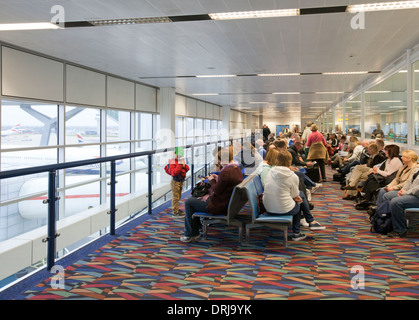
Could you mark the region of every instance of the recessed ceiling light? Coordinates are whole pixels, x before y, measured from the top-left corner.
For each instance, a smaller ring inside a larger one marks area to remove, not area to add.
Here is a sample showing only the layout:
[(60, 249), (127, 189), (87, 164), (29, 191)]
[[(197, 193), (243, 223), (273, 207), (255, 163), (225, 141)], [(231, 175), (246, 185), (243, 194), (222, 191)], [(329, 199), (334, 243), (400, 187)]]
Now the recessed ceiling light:
[(210, 13), (209, 16), (214, 20), (225, 20), (240, 19), (261, 18), (276, 17), (295, 16), (299, 16), (299, 9), (285, 9), (283, 10), (271, 10), (249, 11), (234, 12), (216, 13)]
[(366, 74), (370, 73), (367, 71), (355, 71), (351, 72), (327, 72), (321, 73), (324, 75), (353, 75)]
[(18, 23), (4, 24), (0, 24), (0, 31), (12, 31), (31, 30), (54, 29), (60, 29), (59, 25), (47, 22), (41, 22), (39, 23)]
[(130, 25), (137, 24), (158, 23), (168, 23), (173, 21), (168, 17), (149, 17), (147, 18), (138, 18), (116, 19), (98, 20), (94, 20), (88, 21), (88, 22), (95, 26), (119, 25)]
[(378, 11), (393, 10), (408, 9), (412, 9), (419, 8), (419, 1), (414, 0), (412, 1), (402, 1), (388, 2), (372, 3), (368, 4), (350, 5), (347, 8), (347, 12), (353, 13), (364, 12)]

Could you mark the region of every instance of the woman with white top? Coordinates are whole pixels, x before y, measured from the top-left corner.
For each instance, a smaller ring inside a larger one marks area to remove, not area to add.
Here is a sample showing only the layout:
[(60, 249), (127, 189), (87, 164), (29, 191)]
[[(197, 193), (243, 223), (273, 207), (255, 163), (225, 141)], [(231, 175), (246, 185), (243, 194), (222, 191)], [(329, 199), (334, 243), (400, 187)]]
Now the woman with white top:
[(273, 214), (293, 215), (293, 220), (292, 225), (293, 233), (292, 240), (297, 241), (304, 239), (306, 235), (300, 232), (300, 223), (301, 213), (303, 213), (309, 225), (310, 230), (321, 230), (325, 228), (315, 221), (310, 212), (309, 204), (303, 191), (299, 191), (298, 187), (299, 183), (299, 178), (290, 168), (292, 161), (292, 156), (288, 151), (284, 151), (278, 153), (276, 166), (272, 166), (266, 176), (263, 200), (263, 203), (268, 213)]

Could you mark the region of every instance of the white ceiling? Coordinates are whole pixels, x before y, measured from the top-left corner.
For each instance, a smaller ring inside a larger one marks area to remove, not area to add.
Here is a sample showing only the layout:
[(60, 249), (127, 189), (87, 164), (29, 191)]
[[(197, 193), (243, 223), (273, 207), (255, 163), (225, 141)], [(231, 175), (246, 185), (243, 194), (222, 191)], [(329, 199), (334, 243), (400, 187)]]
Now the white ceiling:
[[(329, 107), (348, 94), (309, 94), (313, 92), (351, 92), (373, 75), (313, 75), (278, 77), (243, 76), (232, 78), (183, 78), (179, 76), (215, 74), (304, 73), (350, 71), (380, 71), (406, 50), (419, 43), (419, 9), (369, 13), (365, 15), (365, 30), (353, 30), (350, 26), (354, 15), (349, 13), (320, 14), (291, 17), (222, 21), (199, 21), (95, 27), (68, 28), (61, 30), (47, 30), (0, 32), (0, 41), (8, 43), (72, 62), (158, 87), (175, 87), (177, 92), (190, 96), (199, 93), (220, 93), (216, 96), (195, 96), (197, 98), (217, 104), (258, 111), (259, 107), (276, 108), (284, 119), (286, 109), (300, 110), (300, 104), (280, 104), (280, 102), (301, 102), (301, 114), (308, 115), (311, 106)], [(0, 0), (0, 23), (47, 21), (51, 20), (51, 6), (56, 5), (64, 6), (66, 22), (92, 20), (191, 15), (233, 11), (326, 7), (373, 2), (369, 0), (155, 0), (74, 0), (70, 1), (46, 0)], [(299, 95), (272, 95), (272, 92), (303, 92)], [(313, 104), (312, 101), (333, 101), (333, 103)], [(271, 102), (272, 104), (256, 104), (251, 102)], [(322, 110), (316, 109), (317, 115)]]

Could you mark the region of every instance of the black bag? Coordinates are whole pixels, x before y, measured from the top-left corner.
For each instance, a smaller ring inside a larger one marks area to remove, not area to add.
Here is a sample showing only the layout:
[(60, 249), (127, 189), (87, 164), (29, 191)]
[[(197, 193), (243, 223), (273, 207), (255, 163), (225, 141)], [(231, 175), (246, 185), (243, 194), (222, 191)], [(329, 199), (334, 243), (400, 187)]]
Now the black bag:
[(264, 208), (263, 199), (263, 193), (257, 195), (257, 200), (258, 210), (260, 215), (263, 215), (267, 213), (265, 206)]
[(372, 225), (370, 231), (374, 233), (386, 234), (391, 231), (393, 230), (392, 225), (391, 215), (390, 208), (390, 201), (385, 201), (378, 205), (377, 207), (374, 215), (372, 219), (371, 218), (371, 223)]
[(202, 197), (208, 194), (209, 194), (209, 190), (211, 187), (210, 183), (204, 182), (200, 182), (196, 184), (191, 193), (192, 196), (195, 197)]
[(315, 165), (316, 166), (306, 168), (307, 173), (306, 174), (313, 182), (318, 183), (320, 182), (320, 177), (319, 166)]
[(333, 174), (333, 181), (335, 181), (340, 182), (342, 178), (342, 174), (340, 173), (337, 173)]

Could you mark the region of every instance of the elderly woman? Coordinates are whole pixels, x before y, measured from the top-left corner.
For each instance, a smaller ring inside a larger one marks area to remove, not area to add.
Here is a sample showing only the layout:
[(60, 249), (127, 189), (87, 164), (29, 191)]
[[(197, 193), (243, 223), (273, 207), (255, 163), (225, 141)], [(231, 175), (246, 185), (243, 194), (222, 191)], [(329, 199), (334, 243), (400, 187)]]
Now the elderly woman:
[(407, 225), (405, 216), (404, 211), (409, 208), (415, 208), (419, 207), (419, 171), (416, 171), (407, 181), (404, 185), (401, 190), (397, 191), (390, 191), (386, 193), (383, 197), (383, 201), (390, 201), (390, 206), (391, 216), (393, 231), (388, 233), (387, 236), (395, 238), (398, 238), (406, 236), (407, 230)]
[(325, 182), (326, 180), (325, 164), (329, 158), (329, 154), (327, 149), (327, 145), (328, 146), (324, 137), (319, 131), (318, 133), (318, 128), (316, 124), (312, 124), (311, 129), (312, 133), (308, 137), (307, 141), (306, 146), (309, 147), (309, 152), (307, 158), (308, 161), (316, 161), (319, 165), (322, 181)]
[(410, 180), (413, 174), (419, 170), (418, 157), (417, 153), (411, 150), (407, 150), (402, 152), (402, 158), (403, 165), (398, 171), (395, 178), (388, 184), (384, 187), (379, 190), (378, 197), (376, 203), (377, 206), (383, 201), (383, 197), (386, 193), (392, 191), (397, 191), (401, 190), (408, 180)]

